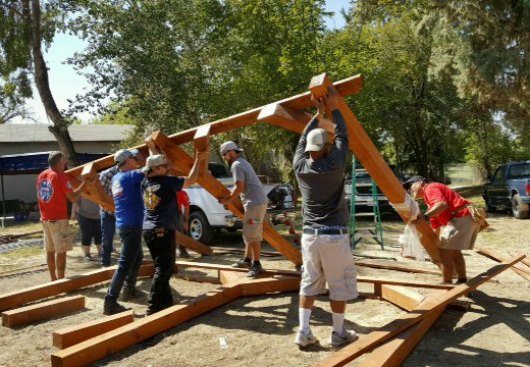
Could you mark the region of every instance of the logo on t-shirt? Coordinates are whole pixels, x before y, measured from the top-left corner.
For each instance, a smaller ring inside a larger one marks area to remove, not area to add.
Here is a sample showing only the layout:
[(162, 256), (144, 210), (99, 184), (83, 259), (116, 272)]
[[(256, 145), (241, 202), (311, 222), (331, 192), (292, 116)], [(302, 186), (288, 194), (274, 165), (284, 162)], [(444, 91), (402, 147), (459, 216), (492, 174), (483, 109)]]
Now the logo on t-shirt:
[(48, 180), (44, 180), (39, 183), (38, 194), (39, 200), (46, 203), (50, 201), (53, 195), (54, 189), (52, 183)]
[(161, 199), (160, 197), (156, 195), (156, 190), (157, 192), (160, 188), (160, 184), (155, 184), (150, 186), (149, 186), (145, 189), (144, 194), (144, 203), (146, 208), (152, 210), (156, 208)]
[(119, 180), (114, 180), (112, 183), (112, 188), (111, 188), (113, 197), (114, 196), (122, 196), (123, 194), (123, 188)]

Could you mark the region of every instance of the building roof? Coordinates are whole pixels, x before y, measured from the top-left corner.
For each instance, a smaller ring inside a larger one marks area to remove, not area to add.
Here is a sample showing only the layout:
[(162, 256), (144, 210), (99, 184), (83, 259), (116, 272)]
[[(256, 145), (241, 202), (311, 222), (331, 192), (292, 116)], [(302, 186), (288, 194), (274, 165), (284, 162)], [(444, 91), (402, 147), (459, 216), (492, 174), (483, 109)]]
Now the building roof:
[[(79, 125), (71, 125), (68, 129), (73, 142), (78, 142), (85, 141), (89, 142), (104, 141), (120, 141), (126, 138), (128, 133), (132, 131), (135, 126), (129, 125), (112, 125), (90, 124), (83, 124)], [(48, 129), (49, 125), (41, 124), (0, 124), (0, 142), (10, 143), (33, 142), (52, 142), (57, 141)]]

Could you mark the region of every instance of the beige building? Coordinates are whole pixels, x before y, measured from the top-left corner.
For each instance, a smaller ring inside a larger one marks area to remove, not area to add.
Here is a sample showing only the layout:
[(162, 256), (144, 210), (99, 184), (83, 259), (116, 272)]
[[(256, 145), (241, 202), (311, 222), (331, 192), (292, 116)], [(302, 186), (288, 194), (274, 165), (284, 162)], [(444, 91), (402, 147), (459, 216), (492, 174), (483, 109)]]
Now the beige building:
[[(48, 125), (40, 124), (2, 124), (0, 128), (0, 156), (53, 151), (59, 150), (55, 137), (49, 132)], [(116, 147), (134, 128), (130, 125), (103, 125), (83, 124), (70, 126), (69, 131), (77, 153), (112, 153)], [(35, 185), (37, 174), (27, 174), (11, 175), (7, 174), (3, 176), (5, 200), (17, 199), (28, 203), (36, 201)]]

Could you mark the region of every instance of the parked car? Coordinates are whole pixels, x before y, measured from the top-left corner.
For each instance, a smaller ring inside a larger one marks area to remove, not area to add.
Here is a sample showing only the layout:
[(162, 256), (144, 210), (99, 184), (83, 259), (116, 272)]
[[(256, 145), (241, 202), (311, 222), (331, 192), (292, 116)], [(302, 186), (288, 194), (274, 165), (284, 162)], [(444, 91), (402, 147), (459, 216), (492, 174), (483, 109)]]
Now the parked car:
[(492, 178), (487, 183), (484, 188), (483, 195), (487, 208), (487, 212), (506, 211), (510, 210), (514, 217), (518, 219), (523, 219), (528, 218), (529, 214), (530, 194), (530, 160), (523, 162), (513, 162), (501, 165), (497, 168)]
[[(199, 185), (194, 185), (186, 189), (190, 199), (189, 235), (194, 239), (203, 243), (208, 244), (212, 241), (215, 229), (224, 229), (230, 232), (234, 232), (238, 229), (242, 228), (242, 224), (239, 218), (230, 211), (224, 208), (222, 204), (206, 190)], [(293, 188), (289, 185), (285, 184), (267, 184), (264, 185), (269, 197), (269, 210), (288, 210), (295, 207), (293, 192)], [(210, 173), (229, 189), (233, 188), (234, 182), (231, 175), (224, 164), (211, 162), (208, 167)]]
[[(365, 169), (357, 169), (356, 171), (354, 196), (356, 208), (356, 212), (373, 212), (374, 200), (372, 192), (372, 184), (371, 177)], [(376, 186), (377, 192), (377, 196), (381, 213), (387, 212), (390, 213), (395, 213), (394, 209), (391, 205), (388, 199), (382, 192), (378, 186)], [(345, 197), (349, 209), (351, 205), (352, 187), (352, 182), (351, 175), (346, 177), (345, 186)]]

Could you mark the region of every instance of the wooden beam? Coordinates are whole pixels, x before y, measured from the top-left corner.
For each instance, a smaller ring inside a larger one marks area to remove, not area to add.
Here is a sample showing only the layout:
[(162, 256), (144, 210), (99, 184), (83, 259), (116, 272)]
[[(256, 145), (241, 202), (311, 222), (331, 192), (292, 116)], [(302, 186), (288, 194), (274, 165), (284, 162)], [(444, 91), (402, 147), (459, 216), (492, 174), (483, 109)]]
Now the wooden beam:
[(423, 300), (426, 297), (406, 287), (398, 286), (386, 285), (382, 285), (381, 298), (407, 311), (411, 311), (415, 309)]
[[(91, 272), (38, 285), (28, 288), (11, 292), (0, 296), (0, 311), (14, 308), (30, 302), (72, 291), (77, 290), (81, 288), (110, 280), (117, 266), (113, 266), (108, 268), (98, 269)], [(154, 268), (152, 264), (145, 264), (140, 267), (139, 276), (151, 276), (154, 272)]]
[(402, 332), (410, 328), (428, 316), (431, 317), (433, 312), (445, 307), (460, 296), (467, 294), (475, 289), (489, 279), (497, 275), (523, 259), (526, 255), (518, 255), (499, 265), (493, 267), (471, 279), (466, 283), (459, 285), (448, 291), (426, 299), (411, 312), (404, 315), (378, 330), (372, 332), (364, 336), (360, 336), (358, 340), (317, 363), (314, 365), (320, 367), (343, 366), (350, 362), (364, 353), (374, 348), (391, 339)]
[(361, 260), (358, 260), (354, 262), (356, 266), (370, 267), (371, 268), (391, 270), (412, 273), (420, 273), (436, 275), (440, 275), (442, 274), (438, 271), (425, 269), (421, 269), (416, 267), (410, 267), (402, 265), (386, 264), (370, 262), (366, 262)]
[(224, 285), (229, 284), (242, 279), (246, 276), (243, 272), (234, 271), (226, 270), (218, 270), (219, 278), (220, 283)]
[(369, 355), (365, 356), (363, 363), (361, 363), (359, 367), (381, 367), (400, 366), (410, 354), (421, 340), (422, 338), (439, 318), (444, 311), (443, 307), (435, 310), (417, 324), (397, 336), (385, 344), (373, 350)]
[(300, 284), (300, 278), (293, 277), (287, 276), (279, 276), (272, 278), (260, 278), (241, 284), (241, 296), (248, 296), (261, 295), (271, 293), (285, 292), (290, 291), (295, 291), (299, 290)]
[[(216, 264), (186, 261), (176, 261), (177, 268), (196, 268), (210, 270), (223, 270), (233, 272), (242, 272), (247, 273), (249, 269), (239, 268), (234, 268), (229, 265)], [(291, 270), (271, 269), (265, 269), (263, 274), (269, 276), (282, 275), (298, 277), (300, 276), (300, 272)]]
[[(374, 180), (391, 203), (404, 203), (407, 195), (400, 182), (383, 158), (378, 150), (343, 98), (339, 98), (339, 102), (338, 107), (344, 119), (348, 129), (349, 143), (356, 157)], [(418, 221), (417, 228), (422, 234), (421, 242), (433, 261), (439, 262), (440, 258), (437, 244), (439, 241), (432, 230), (429, 224), (425, 221)], [(327, 94), (328, 87), (333, 84), (325, 74), (314, 76), (310, 84), (309, 88), (314, 95), (319, 98)], [(404, 212), (398, 212), (402, 219), (407, 223), (410, 219), (409, 214)]]
[(209, 256), (213, 255), (213, 250), (209, 247), (177, 230), (176, 229), (175, 234), (177, 244), (181, 245), (186, 248), (202, 255), (207, 255)]
[[(497, 262), (501, 262), (506, 261), (508, 257), (501, 254), (497, 251), (487, 248), (475, 248), (475, 251), (479, 254), (489, 258)], [(510, 269), (512, 270), (527, 280), (530, 280), (530, 268), (524, 265), (530, 265), (529, 259), (523, 259), (522, 264), (516, 264)]]
[(194, 145), (195, 149), (199, 152), (204, 152), (209, 150), (209, 140), (210, 130), (211, 124), (206, 124), (198, 127), (194, 136)]
[[(277, 279), (267, 282), (266, 277), (258, 279), (242, 279), (216, 289), (183, 305), (176, 305), (149, 316), (87, 340), (57, 352), (51, 355), (52, 366), (59, 366), (63, 367), (85, 365), (96, 361), (172, 328), (191, 319), (241, 297), (243, 288), (249, 295), (269, 293), (274, 290), (271, 283), (280, 289), (290, 289), (294, 280), (285, 278)], [(248, 284), (258, 284), (255, 286), (245, 286)]]
[(90, 321), (81, 324), (68, 327), (52, 332), (53, 345), (59, 349), (63, 349), (79, 343), (83, 341), (112, 330), (134, 321), (133, 311), (129, 310), (121, 313)]
[[(266, 241), (290, 260), (297, 266), (302, 265), (301, 253), (295, 248), (275, 230), (271, 223), (267, 219), (264, 223), (263, 235)], [(185, 168), (189, 171), (193, 164), (193, 159), (177, 145), (161, 132), (159, 132), (153, 135), (153, 140), (158, 147), (163, 151), (165, 156), (175, 164)], [(198, 176), (197, 182), (213, 196), (216, 198), (225, 197), (229, 192), (225, 186), (208, 172), (204, 172)], [(243, 209), (241, 203), (231, 203), (227, 204), (228, 209), (241, 218), (243, 218)]]
[(12, 310), (2, 312), (2, 325), (8, 327), (12, 327), (54, 317), (55, 316), (70, 313), (84, 308), (85, 304), (85, 296), (73, 296), (49, 301)]
[[(250, 125), (255, 123), (257, 117), (264, 106), (257, 108), (222, 119), (216, 121), (211, 123), (210, 131), (210, 135), (214, 135), (223, 132)], [(355, 75), (335, 83), (335, 87), (339, 93), (343, 96), (360, 93), (363, 87), (363, 77), (360, 75)], [(308, 91), (279, 101), (277, 103), (290, 108), (301, 110), (312, 107), (311, 95)], [(192, 141), (198, 128), (192, 128), (170, 136), (169, 138), (178, 145)], [(98, 172), (115, 164), (114, 162), (113, 155), (109, 155), (93, 162), (95, 167)], [(73, 177), (78, 176), (82, 169), (83, 165), (80, 165), (65, 172)], [(147, 147), (143, 143), (130, 149), (140, 149), (143, 153), (147, 152)]]

